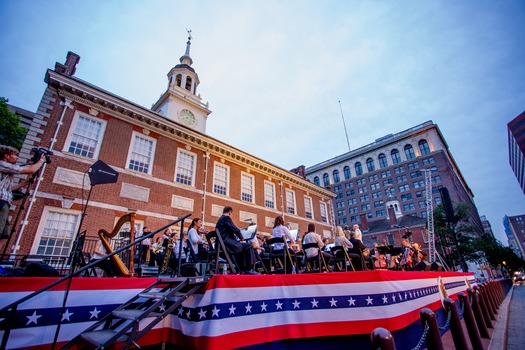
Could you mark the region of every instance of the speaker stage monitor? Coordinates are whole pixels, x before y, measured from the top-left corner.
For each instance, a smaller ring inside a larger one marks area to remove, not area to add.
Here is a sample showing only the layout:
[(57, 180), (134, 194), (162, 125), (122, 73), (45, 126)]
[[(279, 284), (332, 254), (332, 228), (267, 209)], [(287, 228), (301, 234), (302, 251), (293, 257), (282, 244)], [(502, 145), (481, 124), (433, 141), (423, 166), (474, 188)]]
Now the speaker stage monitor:
[(116, 183), (118, 179), (118, 174), (116, 171), (100, 160), (98, 160), (90, 167), (89, 172), (89, 176), (92, 187), (99, 184), (103, 184)]

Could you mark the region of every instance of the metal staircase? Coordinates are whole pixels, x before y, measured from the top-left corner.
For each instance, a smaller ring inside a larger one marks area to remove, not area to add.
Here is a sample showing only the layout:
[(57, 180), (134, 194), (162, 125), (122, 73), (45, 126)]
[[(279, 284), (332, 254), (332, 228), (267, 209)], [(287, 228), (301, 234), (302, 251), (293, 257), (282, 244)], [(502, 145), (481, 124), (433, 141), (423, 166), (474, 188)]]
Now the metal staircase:
[(133, 346), (140, 348), (136, 342), (150, 330), (181, 305), (187, 299), (196, 292), (210, 279), (206, 275), (197, 277), (160, 279), (125, 303), (88, 328), (60, 349), (68, 349), (72, 347), (83, 349), (106, 349), (111, 345), (118, 343), (117, 348), (127, 349)]

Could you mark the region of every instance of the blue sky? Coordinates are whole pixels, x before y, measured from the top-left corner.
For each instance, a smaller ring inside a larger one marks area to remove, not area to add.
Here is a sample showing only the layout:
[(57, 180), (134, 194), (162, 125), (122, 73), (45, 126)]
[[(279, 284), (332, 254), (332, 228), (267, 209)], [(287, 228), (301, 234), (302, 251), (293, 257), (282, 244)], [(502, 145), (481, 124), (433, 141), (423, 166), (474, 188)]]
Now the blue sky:
[(317, 163), (348, 151), (338, 100), (343, 109), (352, 149), (368, 144), (387, 134), (401, 131), (428, 120), (438, 124), (461, 171), (475, 195), (474, 199), (480, 213), (489, 219), (497, 238), (505, 243), (502, 216), (525, 214), (525, 198), (509, 166), (506, 124), (525, 110), (525, 1), (486, 1), (256, 1), (73, 1), (0, 0), (0, 95), (9, 99), (10, 103), (29, 110), (36, 110), (45, 88), (44, 75), (47, 68), (53, 68), (56, 61), (63, 63), (69, 50), (82, 56), (75, 76), (149, 108), (167, 87), (166, 75), (184, 52), (188, 27), (193, 32), (191, 55), (201, 82), (199, 90), (204, 102), (208, 101), (213, 112), (208, 121), (207, 134), (286, 169)]

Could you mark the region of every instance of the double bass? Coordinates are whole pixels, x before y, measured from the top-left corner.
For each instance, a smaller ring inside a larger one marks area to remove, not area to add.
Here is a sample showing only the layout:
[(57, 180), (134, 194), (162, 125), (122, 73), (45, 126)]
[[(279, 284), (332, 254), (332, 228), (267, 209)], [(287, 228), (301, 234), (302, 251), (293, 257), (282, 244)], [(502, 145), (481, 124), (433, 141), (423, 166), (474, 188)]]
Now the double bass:
[[(135, 223), (134, 221), (135, 213), (129, 213), (119, 218), (115, 226), (111, 232), (106, 231), (105, 229), (101, 229), (97, 232), (100, 239), (102, 245), (108, 254), (113, 253), (113, 248), (111, 247), (110, 240), (117, 235), (122, 227), (125, 223), (130, 222), (130, 238), (132, 243), (134, 241), (135, 231)], [(120, 276), (128, 277), (134, 275), (134, 265), (133, 261), (134, 253), (134, 245), (130, 249), (130, 254), (129, 269), (122, 261), (117, 254), (114, 255), (110, 258)]]

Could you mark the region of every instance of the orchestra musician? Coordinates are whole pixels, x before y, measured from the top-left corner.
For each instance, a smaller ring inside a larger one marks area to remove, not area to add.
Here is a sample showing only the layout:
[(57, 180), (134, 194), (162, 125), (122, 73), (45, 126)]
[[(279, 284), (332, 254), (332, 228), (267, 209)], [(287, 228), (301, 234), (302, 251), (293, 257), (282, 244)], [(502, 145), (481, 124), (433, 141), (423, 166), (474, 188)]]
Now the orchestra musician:
[(350, 252), (360, 255), (360, 259), (356, 260), (361, 264), (356, 264), (356, 270), (359, 266), (363, 270), (370, 269), (374, 270), (375, 268), (372, 257), (369, 255), (369, 251), (367, 247), (358, 239), (356, 239), (356, 232), (352, 231), (350, 235), (350, 241), (353, 245), (354, 249), (353, 247)]
[(207, 243), (200, 232), (202, 231), (202, 220), (199, 218), (194, 218), (191, 223), (188, 230), (188, 239), (192, 249), (198, 260), (205, 260), (207, 256), (207, 249), (204, 247)]
[(414, 254), (410, 243), (407, 238), (403, 238), (402, 243), (402, 249), (400, 267), (404, 270), (411, 270), (413, 267), (413, 254)]

